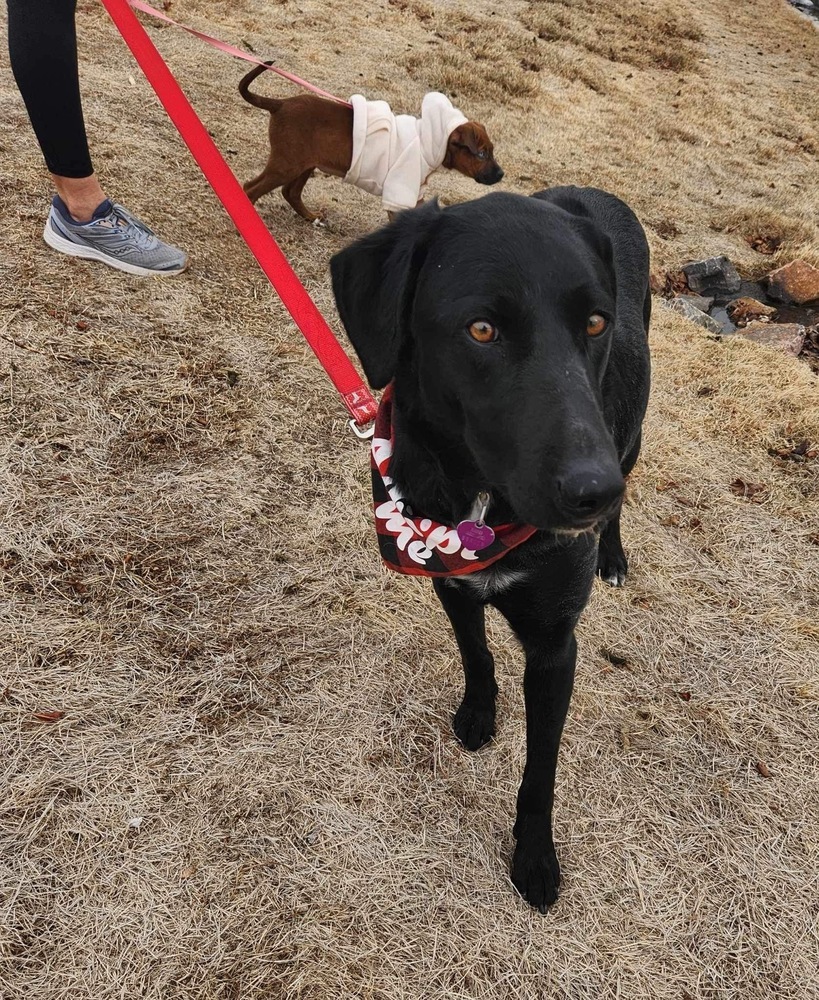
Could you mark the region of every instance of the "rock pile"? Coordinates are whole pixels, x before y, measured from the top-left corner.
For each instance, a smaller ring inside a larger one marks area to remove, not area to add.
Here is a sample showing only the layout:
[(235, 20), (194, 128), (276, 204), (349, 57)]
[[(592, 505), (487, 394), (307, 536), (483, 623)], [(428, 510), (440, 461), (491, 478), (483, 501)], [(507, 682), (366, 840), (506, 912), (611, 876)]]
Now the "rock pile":
[(682, 271), (653, 282), (653, 291), (666, 296), (663, 305), (701, 326), (717, 337), (732, 334), (742, 335), (752, 341), (774, 347), (796, 357), (805, 350), (817, 359), (814, 366), (819, 370), (819, 269), (802, 260), (797, 260), (776, 269), (760, 282), (744, 281), (731, 261), (725, 255), (685, 264)]

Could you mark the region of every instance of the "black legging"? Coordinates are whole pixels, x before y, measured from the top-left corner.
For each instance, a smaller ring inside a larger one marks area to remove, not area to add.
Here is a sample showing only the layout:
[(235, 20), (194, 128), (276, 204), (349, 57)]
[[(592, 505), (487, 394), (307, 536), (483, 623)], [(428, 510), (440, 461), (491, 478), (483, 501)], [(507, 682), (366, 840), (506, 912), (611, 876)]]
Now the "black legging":
[(87, 177), (93, 173), (82, 112), (78, 73), (75, 20), (76, 0), (7, 0), (10, 63), (49, 171), (59, 176), (75, 178)]

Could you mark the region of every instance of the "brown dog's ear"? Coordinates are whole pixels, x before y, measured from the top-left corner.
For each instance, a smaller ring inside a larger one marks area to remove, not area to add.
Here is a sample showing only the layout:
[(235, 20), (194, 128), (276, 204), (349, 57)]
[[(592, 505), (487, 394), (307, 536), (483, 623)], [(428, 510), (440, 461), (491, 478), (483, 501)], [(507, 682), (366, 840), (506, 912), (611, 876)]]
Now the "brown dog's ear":
[(478, 123), (472, 122), (467, 122), (454, 130), (450, 137), (450, 142), (467, 148), (472, 154), (477, 155), (481, 148), (477, 129), (483, 130), (483, 126)]
[(382, 388), (393, 378), (407, 327), (416, 283), (430, 233), (441, 213), (436, 199), (418, 208), (401, 212), (392, 223), (354, 243), (332, 257), (330, 263), (333, 291), (339, 315), (371, 386), (376, 389)]

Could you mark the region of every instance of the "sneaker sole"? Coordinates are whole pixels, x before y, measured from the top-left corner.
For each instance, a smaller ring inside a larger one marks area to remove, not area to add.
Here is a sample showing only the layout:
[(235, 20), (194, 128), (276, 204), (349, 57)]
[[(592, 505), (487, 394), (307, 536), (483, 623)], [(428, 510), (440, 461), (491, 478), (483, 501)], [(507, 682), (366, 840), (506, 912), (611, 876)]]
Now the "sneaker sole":
[(43, 238), (47, 245), (60, 252), (70, 256), (98, 261), (106, 264), (111, 267), (133, 275), (161, 277), (178, 275), (186, 270), (189, 262), (187, 260), (183, 266), (172, 270), (156, 270), (120, 261), (90, 247), (76, 244), (65, 238), (55, 231), (48, 220), (43, 232)]

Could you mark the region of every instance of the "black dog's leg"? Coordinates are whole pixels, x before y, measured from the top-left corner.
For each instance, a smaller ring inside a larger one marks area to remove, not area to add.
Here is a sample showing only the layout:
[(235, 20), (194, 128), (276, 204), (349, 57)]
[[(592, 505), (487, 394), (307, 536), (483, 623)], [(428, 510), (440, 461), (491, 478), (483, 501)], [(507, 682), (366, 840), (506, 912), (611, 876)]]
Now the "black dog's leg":
[[(598, 555), (597, 573), (605, 582), (614, 587), (624, 587), (628, 571), (628, 560), (623, 549), (620, 534), (620, 510), (617, 514), (605, 524), (600, 536)], [(641, 444), (641, 437), (639, 434), (636, 442), (621, 464), (621, 470), (625, 478), (631, 471), (639, 455)]]
[[(543, 913), (557, 899), (560, 871), (553, 840), (552, 817), (556, 769), (560, 742), (572, 692), (577, 648), (574, 636), (577, 615), (568, 614), (549, 623), (548, 610), (559, 598), (559, 593), (576, 594), (578, 604), (591, 585), (593, 562), (587, 563), (587, 577), (582, 583), (570, 571), (558, 577), (564, 584), (543, 593), (534, 593), (526, 603), (507, 597), (493, 599), (493, 603), (506, 618), (523, 646), (526, 656), (524, 683), (526, 718), (526, 764), (518, 796), (514, 835), (517, 840), (511, 864), (512, 881), (524, 899)], [(593, 547), (588, 555), (594, 559)]]
[(560, 871), (553, 840), (552, 824), (555, 778), (559, 746), (573, 687), (576, 653), (572, 622), (564, 627), (544, 634), (521, 637), (526, 651), (524, 686), (527, 732), (527, 752), (525, 769), (518, 796), (514, 833), (517, 843), (513, 856), (511, 873), (513, 882), (523, 897), (543, 913), (557, 899)]
[(433, 587), (452, 625), (461, 655), (465, 678), (465, 691), (463, 700), (454, 717), (453, 726), (456, 736), (466, 749), (475, 751), (492, 739), (495, 729), (495, 700), (498, 691), (494, 676), (494, 660), (486, 644), (484, 604), (458, 585), (450, 585), (436, 579)]
[(620, 534), (620, 512), (606, 523), (600, 535), (597, 572), (603, 581), (613, 587), (624, 587), (628, 571), (628, 560), (623, 549)]

